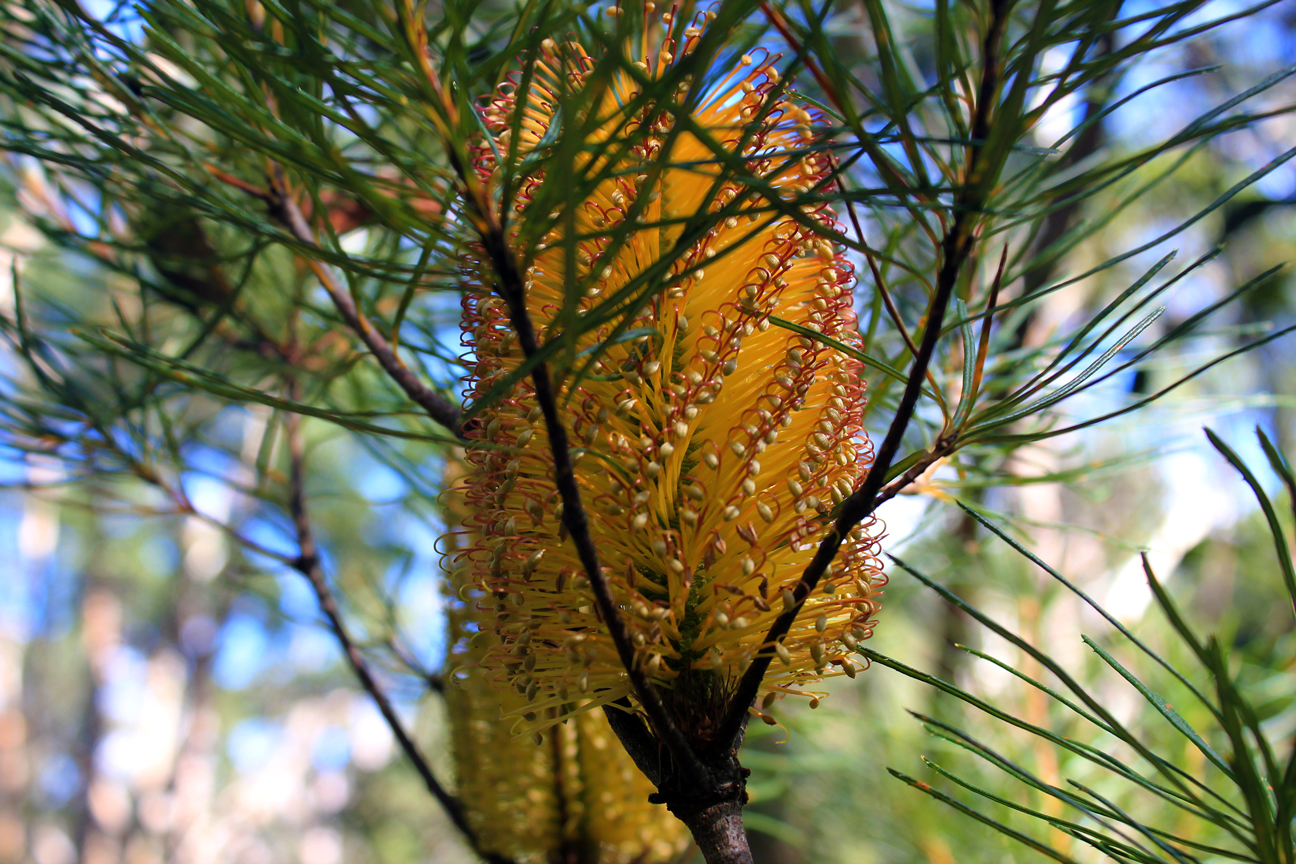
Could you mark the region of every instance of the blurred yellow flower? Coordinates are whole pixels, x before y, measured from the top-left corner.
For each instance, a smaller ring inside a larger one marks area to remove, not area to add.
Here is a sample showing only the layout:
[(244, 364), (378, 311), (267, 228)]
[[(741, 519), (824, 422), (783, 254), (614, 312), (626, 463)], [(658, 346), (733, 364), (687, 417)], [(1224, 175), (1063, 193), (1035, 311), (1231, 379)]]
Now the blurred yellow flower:
[[(551, 210), (567, 191), (546, 188), (548, 165), (541, 159), (519, 183), (509, 215), (516, 255), (524, 262), (528, 311), (542, 337), (561, 338), (562, 310), (575, 285), (581, 294), (575, 318), (604, 321), (576, 341), (576, 352), (610, 341), (587, 377), (558, 379), (580, 490), (600, 559), (643, 665), (687, 736), (705, 742), (775, 617), (783, 610), (837, 504), (859, 484), (871, 461), (871, 446), (862, 429), (863, 388), (858, 360), (822, 342), (772, 325), (772, 315), (856, 347), (852, 265), (815, 228), (836, 225), (828, 204), (804, 201), (832, 172), (819, 113), (796, 102), (767, 55), (734, 57), (732, 71), (699, 86), (699, 100), (675, 67), (696, 48), (712, 13), (701, 13), (683, 28), (667, 13), (657, 48), (641, 39), (637, 72), (667, 94), (647, 101), (628, 70), (603, 78), (579, 45), (545, 40), (526, 75), (501, 88), (483, 113), (494, 140), (481, 142), (474, 157), (484, 183), (500, 186), (496, 153), (523, 157), (555, 140), (559, 103), (573, 93), (586, 99), (582, 123), (592, 131), (565, 184), (593, 180), (574, 212), (533, 213), (537, 199)], [(464, 496), (469, 511), (456, 559), (481, 590), (484, 673), (521, 694), (518, 730), (541, 730), (567, 716), (634, 695), (614, 645), (595, 612), (590, 586), (562, 529), (548, 436), (528, 380), (469, 423)], [(785, 695), (810, 696), (802, 687), (828, 675), (857, 672), (850, 648), (871, 634), (882, 582), (875, 523), (853, 530), (829, 574), (806, 602), (763, 684), (764, 706)], [(466, 397), (476, 400), (523, 361), (491, 268), (478, 249), (465, 255)], [(553, 227), (530, 246), (516, 226), (548, 215)], [(616, 341), (612, 311), (632, 314), (633, 339)], [(520, 110), (518, 142), (509, 130)]]
[(674, 860), (690, 842), (687, 828), (661, 805), (647, 803), (654, 788), (615, 738), (602, 712), (586, 713), (559, 727), (537, 748), (529, 738), (517, 739), (500, 715), (526, 707), (525, 696), (491, 686), (476, 667), (484, 649), (471, 645), (473, 604), (451, 603), (451, 650), (448, 666), (456, 670), (446, 690), (459, 797), (484, 851), (498, 853), (523, 864), (548, 864), (556, 860), (594, 861), (603, 864), (654, 864)]

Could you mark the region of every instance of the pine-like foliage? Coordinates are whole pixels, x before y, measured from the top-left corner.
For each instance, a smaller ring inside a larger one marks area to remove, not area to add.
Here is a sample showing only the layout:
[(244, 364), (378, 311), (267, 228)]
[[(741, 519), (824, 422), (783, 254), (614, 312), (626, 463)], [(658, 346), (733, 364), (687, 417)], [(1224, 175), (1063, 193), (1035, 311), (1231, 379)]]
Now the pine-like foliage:
[[(709, 7), (528, 2), (153, 0), (96, 17), (73, 1), (0, 4), (0, 140), (10, 201), (104, 287), (87, 293), (38, 264), (17, 271), (13, 306), (0, 320), (10, 350), (0, 435), (12, 453), (92, 489), (95, 506), (115, 504), (215, 521), (249, 551), (307, 577), (358, 678), (373, 695), (429, 790), (472, 843), (479, 832), (405, 730), (351, 629), (312, 526), (306, 425), (353, 434), (411, 484), (423, 513), (433, 512), (449, 449), (466, 446), (476, 474), (465, 548), (497, 638), (482, 660), (494, 679), (540, 700), (536, 728), (599, 705), (632, 759), (714, 862), (749, 860), (740, 820), (747, 774), (737, 760), (748, 720), (801, 680), (859, 671), (849, 652), (870, 630), (879, 584), (874, 509), (945, 468), (965, 490), (996, 484), (1022, 447), (1129, 414), (1228, 358), (1291, 332), (1279, 329), (1215, 350), (1148, 395), (1113, 398), (1103, 384), (1143, 363), (1193, 346), (1202, 322), (1273, 275), (1267, 271), (1221, 299), (1164, 324), (1158, 304), (1217, 254), (1126, 275), (1125, 264), (1183, 233), (1295, 155), (1290, 149), (1227, 188), (1212, 202), (1115, 251), (1086, 245), (1103, 226), (1175, 175), (1194, 148), (1289, 109), (1265, 101), (1291, 69), (1245, 87), (1133, 153), (1103, 149), (1103, 121), (1184, 74), (1121, 90), (1124, 77), (1156, 54), (1265, 8), (1222, 12), (1194, 0), (1132, 10), (1113, 0), (937, 2), (925, 10), (863, 0), (861, 50), (838, 51), (843, 12), (829, 3), (724, 0)], [(216, 454), (239, 467), (236, 494), (286, 525), (287, 546), (262, 542), (195, 506), (185, 482)], [(251, 405), (269, 416), (258, 447), (232, 445), (225, 408)], [(1031, 337), (1045, 298), (1073, 291), (1086, 314)], [(1042, 122), (1063, 104), (1083, 105), (1058, 141), (1037, 141)]]
[[(933, 786), (892, 768), (892, 774), (951, 807), (1060, 862), (1083, 860), (1086, 845), (1117, 861), (1191, 864), (1214, 859), (1278, 864), (1296, 859), (1292, 823), (1296, 810), (1296, 750), (1284, 734), (1290, 697), (1274, 689), (1292, 662), (1285, 639), (1265, 664), (1239, 663), (1218, 634), (1206, 634), (1186, 618), (1170, 589), (1143, 558), (1144, 570), (1158, 609), (1168, 625), (1169, 645), (1158, 652), (1123, 625), (1092, 598), (989, 521), (973, 514), (984, 528), (1080, 598), (1115, 630), (1111, 640), (1082, 637), (1112, 675), (1132, 687), (1147, 704), (1146, 725), (1119, 718), (1095, 685), (1084, 684), (1070, 669), (915, 569), (899, 565), (1050, 673), (1036, 676), (1012, 668), (992, 655), (967, 649), (980, 660), (1010, 670), (1059, 709), (1054, 720), (1044, 725), (1001, 709), (955, 685), (866, 649), (865, 656), (939, 689), (1058, 752), (1066, 783), (1046, 780), (965, 729), (926, 715), (917, 715), (931, 733), (982, 759), (1008, 782), (1001, 786), (968, 780), (930, 760), (924, 760), (945, 783)], [(1247, 574), (1267, 597), (1296, 613), (1296, 570), (1283, 518), (1256, 475), (1229, 445), (1208, 430), (1209, 439), (1255, 494), (1277, 557), (1277, 572)], [(1013, 826), (959, 793), (959, 789), (1045, 824), (1074, 839), (1070, 851)], [(1258, 430), (1259, 443), (1291, 502), (1296, 502), (1296, 477), (1286, 457)], [(1177, 708), (1161, 694), (1175, 688)], [(1040, 807), (1026, 804), (1033, 795), (1045, 802)]]

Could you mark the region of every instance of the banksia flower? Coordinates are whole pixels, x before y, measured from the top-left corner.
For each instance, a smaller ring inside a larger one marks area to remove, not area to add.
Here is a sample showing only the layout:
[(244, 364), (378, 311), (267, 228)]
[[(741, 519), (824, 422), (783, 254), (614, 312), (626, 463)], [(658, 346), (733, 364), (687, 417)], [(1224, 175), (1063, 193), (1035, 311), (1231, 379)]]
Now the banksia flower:
[[(863, 388), (858, 360), (812, 334), (856, 347), (852, 265), (815, 228), (836, 226), (828, 205), (798, 201), (828, 181), (832, 167), (821, 141), (822, 116), (793, 100), (769, 56), (741, 56), (728, 74), (696, 84), (675, 69), (697, 46), (712, 13), (679, 23), (668, 12), (655, 50), (644, 36), (635, 66), (683, 109), (640, 98), (640, 85), (624, 70), (594, 81), (595, 61), (576, 44), (544, 40), (526, 75), (502, 87), (482, 112), (493, 141), (478, 142), (474, 165), (484, 185), (500, 182), (496, 153), (525, 157), (556, 134), (556, 107), (563, 93), (587, 97), (581, 123), (593, 130), (576, 173), (601, 176), (574, 212), (532, 213), (532, 200), (554, 201), (542, 161), (517, 183), (508, 216), (514, 252), (525, 263), (526, 306), (542, 337), (563, 336), (561, 321), (608, 320), (575, 339), (575, 354), (602, 345), (588, 376), (557, 378), (581, 494), (605, 573), (633, 638), (637, 661), (659, 687), (685, 735), (707, 741), (744, 669), (761, 649), (778, 654), (762, 686), (763, 706), (785, 696), (817, 697), (804, 688), (827, 676), (857, 672), (851, 649), (871, 634), (882, 577), (872, 521), (856, 528), (786, 637), (776, 646), (761, 644), (772, 622), (792, 601), (792, 592), (839, 503), (860, 483), (871, 461), (871, 447), (862, 429)], [(480, 661), (484, 673), (525, 700), (513, 712), (518, 733), (543, 729), (570, 715), (634, 695), (613, 643), (596, 615), (588, 582), (562, 526), (548, 436), (529, 381), (523, 380), (468, 425), (465, 541), (458, 560), (484, 594), (481, 622), (493, 641)], [(465, 253), (464, 342), (472, 374), (465, 380), (468, 400), (478, 400), (524, 361), (491, 268), (480, 248)], [(680, 132), (675, 111), (690, 111), (691, 121), (743, 165), (735, 174), (695, 134)], [(650, 335), (618, 340), (612, 310), (631, 316), (628, 333)], [(516, 225), (553, 224), (541, 237), (517, 233)], [(576, 315), (559, 318), (575, 287), (581, 291)], [(772, 325), (775, 317), (801, 326), (799, 332)]]
[[(586, 713), (557, 728), (538, 747), (528, 738), (517, 738), (500, 718), (505, 713), (526, 710), (526, 697), (511, 690), (501, 690), (486, 681), (477, 665), (486, 649), (472, 641), (486, 636), (472, 618), (481, 614), (474, 600), (465, 603), (452, 599), (449, 610), (451, 651), (446, 668), (454, 670), (445, 692), (458, 779), (458, 794), (482, 850), (502, 855), (523, 864), (545, 864), (557, 860), (578, 860), (609, 864), (652, 864), (674, 860), (689, 843), (688, 830), (661, 805), (647, 803), (654, 788), (617, 741), (602, 712)], [(471, 597), (471, 588), (460, 586)]]

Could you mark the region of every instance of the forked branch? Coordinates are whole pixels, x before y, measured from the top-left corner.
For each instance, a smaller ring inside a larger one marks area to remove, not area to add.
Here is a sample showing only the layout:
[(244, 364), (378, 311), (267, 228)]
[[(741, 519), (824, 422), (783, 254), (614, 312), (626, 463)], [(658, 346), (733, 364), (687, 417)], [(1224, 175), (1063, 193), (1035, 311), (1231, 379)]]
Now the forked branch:
[[(337, 281), (329, 269), (315, 259), (308, 257), (307, 262), (347, 326), (355, 332), (390, 378), (436, 422), (446, 428), (457, 438), (462, 438), (461, 412), (458, 407), (426, 385), (400, 358), (395, 349), (356, 305), (351, 296)], [(273, 216), (287, 228), (298, 242), (312, 249), (319, 249), (314, 233), (296, 202), (284, 186), (283, 177), (273, 178), (273, 191), (266, 197)]]

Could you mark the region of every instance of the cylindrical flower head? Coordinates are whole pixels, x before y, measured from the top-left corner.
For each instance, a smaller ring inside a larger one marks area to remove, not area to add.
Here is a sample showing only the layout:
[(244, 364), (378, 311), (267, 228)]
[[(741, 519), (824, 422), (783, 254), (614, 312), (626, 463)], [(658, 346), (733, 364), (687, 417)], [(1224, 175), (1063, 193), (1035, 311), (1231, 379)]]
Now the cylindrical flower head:
[[(471, 637), (483, 638), (473, 618), (481, 613), (474, 603), (450, 598), (450, 651), (447, 666), (452, 672), (445, 692), (458, 779), (457, 792), (483, 851), (498, 853), (523, 864), (546, 864), (558, 860), (577, 860), (611, 864), (654, 864), (675, 860), (689, 842), (688, 830), (660, 804), (647, 803), (654, 788), (616, 740), (602, 712), (586, 713), (552, 730), (537, 747), (530, 737), (517, 738), (500, 715), (527, 707), (526, 697), (511, 690), (500, 690), (486, 681), (477, 665), (486, 650)], [(471, 599), (472, 587), (460, 587)]]
[[(568, 354), (577, 365), (555, 374), (590, 532), (642, 664), (689, 736), (704, 741), (771, 625), (785, 605), (839, 504), (861, 482), (872, 457), (862, 426), (863, 388), (858, 360), (806, 331), (857, 347), (853, 267), (815, 228), (837, 225), (827, 204), (795, 201), (825, 183), (831, 169), (818, 114), (795, 101), (768, 58), (735, 57), (732, 70), (691, 95), (687, 78), (665, 89), (689, 109), (644, 102), (631, 75), (594, 76), (595, 64), (577, 44), (546, 41), (525, 75), (502, 87), (483, 113), (494, 140), (479, 142), (475, 167), (488, 187), (500, 183), (496, 155), (510, 152), (511, 126), (518, 125), (517, 160), (553, 144), (559, 122), (591, 128), (586, 148), (557, 183), (590, 176), (589, 192), (570, 213), (562, 209), (565, 191), (545, 187), (553, 167), (536, 159), (511, 198), (514, 252), (525, 263), (526, 306), (542, 338), (561, 338), (569, 325), (599, 320)], [(525, 697), (518, 731), (540, 729), (567, 715), (634, 695), (614, 645), (596, 613), (589, 584), (563, 529), (548, 436), (529, 378), (469, 424), (467, 491), (469, 549), (460, 556), (484, 591), (496, 640), (481, 662), (488, 674)], [(768, 700), (794, 694), (827, 675), (856, 673), (849, 649), (871, 633), (882, 581), (875, 528), (872, 521), (854, 530), (780, 646), (762, 688)], [(479, 399), (524, 361), (490, 267), (479, 249), (465, 255), (466, 397)], [(634, 63), (650, 80), (664, 79), (697, 46), (711, 12), (683, 26), (664, 14), (661, 45)], [(585, 112), (560, 121), (556, 107), (564, 93), (587, 96)], [(516, 226), (548, 218), (553, 227), (530, 243)], [(586, 350), (608, 342), (584, 378), (574, 377)], [(632, 339), (614, 339), (627, 313)], [(802, 326), (801, 334), (772, 324), (774, 317)], [(688, 125), (671, 111), (689, 110)]]

